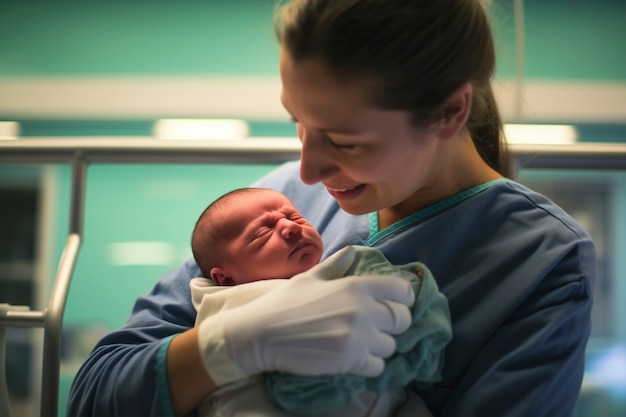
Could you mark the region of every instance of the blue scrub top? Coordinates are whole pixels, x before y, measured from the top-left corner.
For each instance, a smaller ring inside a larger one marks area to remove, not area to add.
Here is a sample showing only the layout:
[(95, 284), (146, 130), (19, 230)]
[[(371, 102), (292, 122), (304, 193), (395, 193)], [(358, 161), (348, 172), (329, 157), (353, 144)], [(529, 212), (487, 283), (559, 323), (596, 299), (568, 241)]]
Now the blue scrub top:
[[(513, 181), (497, 180), (465, 191), (424, 209), (382, 231), (377, 232), (375, 215), (353, 216), (343, 212), (321, 184), (306, 186), (299, 179), (299, 162), (291, 162), (282, 166), (255, 184), (284, 192), (322, 235), (326, 256), (349, 244), (362, 244), (379, 249), (394, 265), (418, 261), (427, 265), (448, 300), (453, 328), (453, 338), (446, 350), (442, 381), (427, 389), (418, 391), (435, 416), (568, 416), (572, 414), (582, 381), (585, 349), (590, 330), (592, 295), (596, 266), (594, 245), (588, 234), (565, 212), (546, 198)], [(189, 279), (201, 273), (191, 259), (175, 273), (159, 281), (151, 293), (139, 298), (127, 325), (101, 340), (78, 373), (71, 390), (67, 415), (171, 415), (164, 359), (169, 337), (194, 326), (195, 313), (189, 295)]]

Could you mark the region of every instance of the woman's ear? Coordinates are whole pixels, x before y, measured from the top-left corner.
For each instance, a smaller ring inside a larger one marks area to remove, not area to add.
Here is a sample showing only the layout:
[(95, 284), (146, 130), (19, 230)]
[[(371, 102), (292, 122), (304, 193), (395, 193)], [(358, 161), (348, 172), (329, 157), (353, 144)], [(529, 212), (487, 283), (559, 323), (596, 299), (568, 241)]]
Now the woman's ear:
[(233, 277), (228, 273), (226, 269), (219, 267), (213, 267), (210, 272), (210, 278), (217, 284), (223, 286), (230, 286), (235, 285), (235, 281)]
[(473, 91), (471, 84), (465, 83), (451, 94), (444, 102), (441, 108), (440, 131), (439, 137), (448, 139), (456, 136), (461, 129), (465, 126), (471, 110)]

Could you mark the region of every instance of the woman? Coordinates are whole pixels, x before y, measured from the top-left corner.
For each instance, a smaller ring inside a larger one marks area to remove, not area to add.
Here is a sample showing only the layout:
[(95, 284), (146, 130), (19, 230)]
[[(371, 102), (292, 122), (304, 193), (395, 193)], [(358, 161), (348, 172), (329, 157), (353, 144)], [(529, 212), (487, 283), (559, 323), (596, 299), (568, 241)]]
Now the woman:
[[(494, 44), (485, 12), (478, 0), (295, 0), (284, 7), (276, 24), (280, 45), (281, 101), (294, 120), (302, 146), (301, 162), (286, 164), (254, 185), (283, 191), (324, 237), (325, 256), (346, 245), (363, 243), (378, 249), (393, 263), (422, 262), (430, 268), (442, 292), (449, 298), (454, 338), (447, 348), (442, 382), (417, 392), (434, 415), (565, 416), (572, 414), (582, 379), (585, 347), (589, 334), (595, 266), (594, 243), (579, 225), (548, 199), (506, 178), (506, 156), (502, 142), (501, 123), (490, 83), (495, 64)], [(199, 273), (196, 265), (189, 261), (177, 273), (158, 282), (152, 293), (139, 299), (127, 326), (103, 339), (79, 372), (72, 388), (69, 415), (134, 415), (186, 414), (219, 385), (266, 371), (278, 370), (308, 375), (345, 372), (369, 376), (381, 373), (382, 358), (389, 354), (389, 338), (406, 328), (406, 312), (412, 300), (398, 280), (373, 276), (367, 279), (323, 281), (337, 271), (319, 270), (304, 284), (319, 290), (336, 284), (324, 299), (308, 299), (315, 291), (299, 291), (292, 280), (229, 315), (193, 329), (194, 313), (187, 290), (189, 279)], [(343, 306), (350, 317), (335, 314)]]

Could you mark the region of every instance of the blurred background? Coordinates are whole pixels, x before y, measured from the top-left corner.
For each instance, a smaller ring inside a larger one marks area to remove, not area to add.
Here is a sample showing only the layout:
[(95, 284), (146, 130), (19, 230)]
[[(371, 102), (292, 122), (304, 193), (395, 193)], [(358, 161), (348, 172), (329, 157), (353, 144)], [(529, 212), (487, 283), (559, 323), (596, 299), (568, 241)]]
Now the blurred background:
[[(278, 50), (271, 23), (275, 0), (110, 1), (104, 2), (67, 1), (47, 2), (0, 2), (0, 123), (0, 138), (48, 138), (157, 137), (159, 119), (236, 119), (242, 122), (249, 140), (259, 137), (295, 137), (295, 130), (279, 103)], [(235, 187), (246, 186), (275, 166), (261, 162), (241, 164), (98, 164), (89, 167), (85, 207), (84, 236), (64, 316), (59, 414), (64, 415), (69, 387), (77, 368), (103, 333), (123, 325), (138, 294), (148, 292), (157, 279), (178, 267), (190, 255), (189, 240), (195, 219), (211, 200)], [(565, 125), (576, 142), (626, 143), (626, 0), (493, 0), (489, 8), (496, 37), (498, 63), (495, 85), (505, 122), (511, 125)], [(626, 171), (540, 169), (525, 169), (522, 165), (518, 180), (551, 197), (589, 230), (599, 249), (599, 273), (585, 379), (576, 416), (622, 416), (626, 408)], [(0, 303), (28, 305), (35, 309), (46, 308), (50, 286), (68, 233), (71, 167), (64, 164), (44, 165), (0, 164)], [(11, 328), (8, 332), (7, 373), (13, 417), (38, 415), (42, 343), (40, 330)], [(522, 139), (548, 141), (557, 137), (527, 134)]]

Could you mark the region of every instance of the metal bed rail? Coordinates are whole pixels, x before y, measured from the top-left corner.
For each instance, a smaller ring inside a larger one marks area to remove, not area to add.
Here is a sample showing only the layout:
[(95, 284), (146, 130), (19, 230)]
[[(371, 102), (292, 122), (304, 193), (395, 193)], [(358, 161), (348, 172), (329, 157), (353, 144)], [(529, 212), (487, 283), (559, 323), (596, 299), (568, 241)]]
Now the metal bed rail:
[[(207, 163), (278, 163), (299, 158), (300, 152), (300, 142), (294, 138), (252, 138), (234, 141), (169, 141), (140, 137), (103, 137), (57, 138), (43, 138), (0, 141), (0, 163), (17, 164), (53, 164), (66, 163), (72, 166), (69, 234), (57, 270), (47, 307), (40, 311), (31, 311), (29, 306), (15, 306), (0, 304), (0, 337), (6, 327), (42, 327), (44, 331), (40, 416), (57, 416), (62, 322), (73, 271), (81, 244), (87, 168), (90, 163), (157, 163), (180, 164)], [(626, 144), (604, 143), (577, 143), (569, 145), (509, 145), (514, 178), (520, 169), (537, 168), (591, 170), (626, 170)], [(0, 412), (8, 416), (9, 405), (5, 382), (6, 376), (3, 372), (0, 378), (0, 402)], [(0, 338), (0, 350), (4, 353), (4, 340)], [(4, 357), (0, 355), (1, 364), (0, 371), (4, 370)]]

